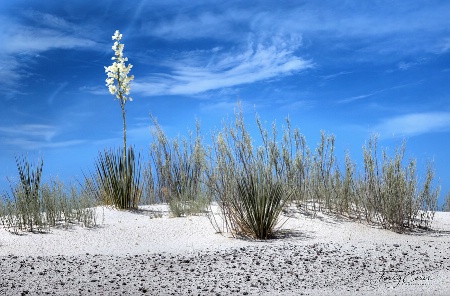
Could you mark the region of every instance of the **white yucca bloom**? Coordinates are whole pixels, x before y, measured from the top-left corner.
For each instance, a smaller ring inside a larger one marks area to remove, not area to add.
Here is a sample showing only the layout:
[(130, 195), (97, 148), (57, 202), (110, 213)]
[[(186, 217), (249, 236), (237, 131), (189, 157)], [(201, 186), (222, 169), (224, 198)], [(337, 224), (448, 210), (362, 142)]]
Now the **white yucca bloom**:
[(123, 53), (124, 45), (120, 43), (122, 35), (117, 29), (111, 39), (116, 41), (112, 47), (115, 53), (111, 60), (113, 61), (112, 66), (104, 67), (107, 75), (107, 79), (105, 81), (108, 88), (109, 92), (113, 95), (119, 100), (122, 111), (123, 125), (124, 139), (123, 160), (124, 164), (126, 160), (126, 120), (125, 105), (127, 100), (132, 101), (132, 97), (129, 97), (130, 91), (130, 82), (135, 79), (133, 75), (129, 76), (130, 71), (132, 67), (131, 63), (127, 65), (124, 63), (128, 61), (128, 57), (123, 57)]
[(124, 44), (119, 43), (122, 37), (122, 35), (117, 29), (112, 37), (112, 40), (116, 40), (111, 48), (115, 51), (115, 56), (111, 58), (114, 61), (112, 65), (108, 67), (104, 67), (107, 75), (106, 84), (111, 94), (115, 96), (120, 102), (122, 107), (127, 100), (133, 101), (131, 97), (127, 97), (130, 91), (130, 82), (134, 79), (134, 75), (128, 76), (132, 67), (134, 67), (130, 64), (126, 65), (124, 63), (128, 61), (128, 57), (123, 57)]

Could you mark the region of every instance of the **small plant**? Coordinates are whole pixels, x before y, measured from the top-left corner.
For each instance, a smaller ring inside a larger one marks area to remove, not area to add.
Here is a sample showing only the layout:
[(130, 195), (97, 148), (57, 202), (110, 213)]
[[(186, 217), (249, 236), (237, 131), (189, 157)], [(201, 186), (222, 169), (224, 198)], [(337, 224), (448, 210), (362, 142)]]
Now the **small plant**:
[(97, 217), (96, 208), (97, 204), (95, 198), (91, 195), (86, 187), (76, 187), (73, 183), (70, 187), (70, 199), (69, 208), (71, 208), (71, 211), (67, 211), (72, 214), (72, 219), (82, 224), (86, 227), (94, 227), (97, 223)]
[(446, 196), (445, 199), (444, 203), (442, 207), (442, 211), (445, 212), (450, 212), (450, 191), (449, 191)]
[(144, 204), (155, 204), (161, 202), (161, 201), (158, 197), (155, 190), (156, 186), (155, 181), (153, 170), (153, 166), (152, 165), (149, 161), (143, 171), (143, 195), (141, 199), (141, 203)]

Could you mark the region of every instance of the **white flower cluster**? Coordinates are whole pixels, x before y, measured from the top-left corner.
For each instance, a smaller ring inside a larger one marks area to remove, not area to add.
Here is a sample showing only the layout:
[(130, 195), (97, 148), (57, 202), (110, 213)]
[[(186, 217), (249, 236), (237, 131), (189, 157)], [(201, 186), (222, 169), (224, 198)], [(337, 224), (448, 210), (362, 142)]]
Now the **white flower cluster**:
[(123, 35), (117, 29), (112, 37), (112, 40), (115, 40), (114, 44), (112, 48), (115, 52), (115, 56), (111, 58), (114, 61), (112, 65), (108, 67), (104, 67), (107, 74), (106, 84), (111, 94), (116, 96), (116, 98), (120, 100), (121, 104), (125, 103), (127, 99), (132, 101), (132, 97), (128, 97), (130, 90), (130, 82), (134, 79), (134, 75), (128, 76), (128, 75), (132, 67), (130, 63), (127, 67), (124, 63), (128, 61), (128, 57), (123, 57), (124, 44), (119, 43)]

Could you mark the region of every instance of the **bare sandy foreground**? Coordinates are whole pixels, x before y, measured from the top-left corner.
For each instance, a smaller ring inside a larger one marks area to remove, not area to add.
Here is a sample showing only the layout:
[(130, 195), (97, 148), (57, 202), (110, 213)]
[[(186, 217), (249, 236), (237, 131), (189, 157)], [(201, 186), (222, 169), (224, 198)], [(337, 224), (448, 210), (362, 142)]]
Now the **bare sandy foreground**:
[(283, 226), (279, 238), (264, 242), (238, 239), (216, 233), (206, 216), (170, 218), (165, 205), (154, 206), (146, 206), (135, 212), (97, 208), (97, 227), (91, 229), (74, 226), (68, 229), (54, 229), (44, 234), (23, 233), (15, 235), (0, 227), (0, 295), (355, 295), (450, 295), (450, 213), (436, 213), (432, 231), (400, 234), (361, 223), (319, 214), (315, 217), (293, 212)]

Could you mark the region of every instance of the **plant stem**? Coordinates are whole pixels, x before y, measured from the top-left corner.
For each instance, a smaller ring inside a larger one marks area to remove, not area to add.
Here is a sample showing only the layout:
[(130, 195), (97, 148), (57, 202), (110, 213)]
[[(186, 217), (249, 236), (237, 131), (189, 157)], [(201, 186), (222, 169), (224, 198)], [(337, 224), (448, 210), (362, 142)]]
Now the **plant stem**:
[(122, 111), (123, 125), (124, 138), (123, 155), (123, 160), (125, 164), (126, 158), (126, 121), (125, 104), (125, 99), (124, 101), (121, 97), (120, 102), (121, 107)]

